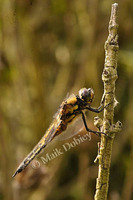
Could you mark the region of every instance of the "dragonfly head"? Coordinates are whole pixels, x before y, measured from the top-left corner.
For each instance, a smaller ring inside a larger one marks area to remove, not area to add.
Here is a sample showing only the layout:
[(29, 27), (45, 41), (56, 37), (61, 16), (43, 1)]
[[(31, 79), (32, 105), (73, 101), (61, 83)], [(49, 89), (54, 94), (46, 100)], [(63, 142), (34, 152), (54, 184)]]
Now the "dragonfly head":
[(89, 104), (91, 104), (93, 100), (94, 96), (94, 92), (93, 89), (90, 88), (86, 89), (88, 88), (83, 88), (79, 90), (79, 97), (85, 102)]

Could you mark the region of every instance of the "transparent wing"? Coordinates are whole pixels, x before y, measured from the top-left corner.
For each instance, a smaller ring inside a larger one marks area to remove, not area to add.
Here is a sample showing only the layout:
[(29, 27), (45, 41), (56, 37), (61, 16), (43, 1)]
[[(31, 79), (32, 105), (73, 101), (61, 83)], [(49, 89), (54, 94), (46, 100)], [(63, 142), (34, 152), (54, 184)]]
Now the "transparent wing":
[(45, 151), (44, 152), (46, 156), (47, 152), (50, 156), (50, 153), (54, 152), (54, 151), (57, 147), (59, 150), (61, 146), (62, 148), (62, 142), (65, 140), (69, 139), (75, 135), (77, 135), (84, 127), (83, 121), (81, 116), (79, 116), (75, 118), (76, 119), (72, 121), (68, 126), (66, 130), (61, 133), (59, 133), (61, 134), (55, 137), (54, 138), (45, 148)]
[(62, 141), (70, 138), (75, 135), (76, 135), (84, 128), (84, 124), (82, 118), (82, 116), (80, 115), (78, 116), (74, 119), (73, 120), (69, 125), (68, 123), (67, 129), (61, 133), (61, 134), (56, 137), (55, 136), (55, 140), (60, 141)]
[(60, 109), (61, 111), (63, 104), (64, 106), (64, 102), (71, 98), (75, 97), (75, 95), (73, 94), (69, 95), (69, 92), (65, 98), (57, 111), (53, 116), (53, 117), (55, 120), (60, 112)]

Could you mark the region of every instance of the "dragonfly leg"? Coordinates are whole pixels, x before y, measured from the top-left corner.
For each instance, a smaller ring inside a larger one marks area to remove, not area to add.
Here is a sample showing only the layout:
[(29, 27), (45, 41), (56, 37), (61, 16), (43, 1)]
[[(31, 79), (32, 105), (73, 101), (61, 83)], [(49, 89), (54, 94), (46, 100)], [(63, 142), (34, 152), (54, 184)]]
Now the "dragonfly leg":
[(91, 132), (97, 135), (97, 136), (101, 136), (101, 134), (102, 134), (108, 137), (104, 132), (96, 131), (94, 131), (88, 128), (85, 117), (84, 113), (81, 111), (80, 113), (82, 114), (82, 118), (86, 129), (88, 132)]
[(109, 106), (109, 105), (113, 103), (112, 101), (111, 103), (109, 103), (105, 106), (104, 107), (102, 103), (98, 108), (87, 107), (85, 108), (93, 112), (98, 113), (99, 113)]

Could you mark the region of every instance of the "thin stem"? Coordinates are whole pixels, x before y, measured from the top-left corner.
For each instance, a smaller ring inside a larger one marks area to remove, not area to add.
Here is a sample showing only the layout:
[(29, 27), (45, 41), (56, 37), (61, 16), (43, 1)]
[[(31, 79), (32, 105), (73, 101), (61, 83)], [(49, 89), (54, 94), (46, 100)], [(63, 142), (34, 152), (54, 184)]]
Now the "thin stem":
[(99, 159), (99, 164), (98, 177), (96, 183), (96, 191), (94, 199), (97, 200), (106, 200), (107, 198), (108, 189), (109, 183), (109, 178), (110, 166), (112, 150), (112, 146), (115, 134), (116, 133), (110, 133), (110, 128), (113, 123), (114, 111), (114, 109), (115, 103), (111, 103), (115, 101), (115, 83), (118, 76), (117, 75), (117, 55), (119, 47), (118, 44), (118, 36), (117, 32), (118, 28), (117, 20), (118, 8), (118, 4), (116, 3), (112, 5), (111, 16), (109, 24), (109, 35), (106, 42), (105, 43), (105, 62), (103, 71), (102, 78), (104, 85), (104, 90), (105, 106), (110, 103), (109, 106), (104, 109), (104, 115), (102, 131), (107, 134), (111, 134), (112, 138), (113, 139), (109, 139), (103, 135), (101, 137), (101, 142), (99, 151), (99, 155), (97, 157), (98, 161)]

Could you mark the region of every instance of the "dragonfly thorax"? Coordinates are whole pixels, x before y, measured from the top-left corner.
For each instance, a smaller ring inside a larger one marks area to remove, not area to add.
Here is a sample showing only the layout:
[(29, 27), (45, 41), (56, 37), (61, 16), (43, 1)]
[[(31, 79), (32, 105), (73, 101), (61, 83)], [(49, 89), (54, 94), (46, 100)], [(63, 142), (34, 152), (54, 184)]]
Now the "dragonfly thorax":
[(79, 90), (79, 97), (85, 102), (89, 104), (92, 103), (94, 97), (94, 93), (93, 89), (90, 88), (86, 89), (88, 88), (83, 88)]

